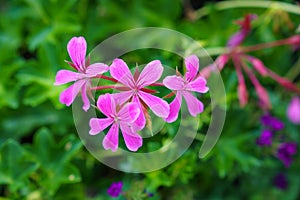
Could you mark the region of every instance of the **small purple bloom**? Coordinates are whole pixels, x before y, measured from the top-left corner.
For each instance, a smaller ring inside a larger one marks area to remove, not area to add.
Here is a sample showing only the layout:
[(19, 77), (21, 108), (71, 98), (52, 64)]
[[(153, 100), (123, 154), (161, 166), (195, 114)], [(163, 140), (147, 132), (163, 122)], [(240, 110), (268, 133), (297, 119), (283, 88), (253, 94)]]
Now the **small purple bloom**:
[(107, 189), (107, 193), (112, 197), (118, 197), (122, 191), (123, 183), (121, 182), (114, 182), (116, 183), (112, 183), (110, 187)]
[(293, 97), (288, 107), (287, 112), (288, 119), (293, 123), (296, 124), (300, 124), (300, 97), (296, 97), (298, 96), (294, 97)]
[(288, 184), (288, 183), (287, 179), (285, 175), (281, 173), (278, 174), (274, 177), (273, 182), (274, 186), (280, 189), (285, 190), (287, 188)]
[(289, 167), (292, 162), (292, 155), (293, 155), (297, 153), (297, 144), (295, 143), (282, 143), (279, 147), (277, 151), (277, 155), (278, 159), (280, 159), (286, 167)]
[(272, 143), (272, 137), (273, 135), (271, 131), (269, 130), (263, 130), (263, 131), (260, 136), (256, 141), (257, 145), (262, 146), (270, 146)]
[(283, 129), (284, 127), (284, 126), (283, 122), (276, 118), (268, 114), (265, 115), (261, 117), (261, 121), (263, 125), (268, 127), (272, 129), (277, 131)]

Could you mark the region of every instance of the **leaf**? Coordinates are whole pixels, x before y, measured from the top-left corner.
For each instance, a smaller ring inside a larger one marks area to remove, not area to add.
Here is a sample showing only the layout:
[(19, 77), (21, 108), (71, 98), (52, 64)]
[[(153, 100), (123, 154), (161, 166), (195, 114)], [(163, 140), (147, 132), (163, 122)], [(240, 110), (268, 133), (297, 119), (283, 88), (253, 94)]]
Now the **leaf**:
[(73, 121), (70, 110), (67, 109), (63, 110), (55, 110), (53, 106), (49, 104), (44, 104), (38, 107), (34, 108), (22, 106), (22, 110), (2, 109), (2, 114), (0, 123), (1, 135), (0, 140), (5, 140), (9, 138), (13, 138), (18, 139), (25, 136), (28, 136), (33, 133), (33, 131), (41, 127), (46, 125), (50, 127), (54, 130), (56, 130), (55, 134), (59, 134), (61, 135), (66, 133), (68, 127), (71, 125), (73, 126)]
[(11, 191), (15, 192), (17, 190), (22, 188), (26, 188), (31, 174), (39, 167), (38, 163), (33, 162), (32, 158), (24, 148), (15, 141), (9, 138), (0, 148), (0, 184), (8, 184)]
[(42, 127), (35, 135), (33, 145), (32, 147), (29, 147), (32, 153), (35, 153), (35, 157), (40, 165), (41, 174), (38, 175), (37, 181), (41, 186), (45, 190), (52, 195), (57, 191), (61, 184), (68, 183), (73, 183), (80, 182), (81, 178), (79, 170), (71, 163), (71, 160), (76, 154), (80, 149), (82, 145), (80, 141), (73, 136), (69, 136), (63, 139), (61, 142), (57, 143), (52, 136), (48, 129)]

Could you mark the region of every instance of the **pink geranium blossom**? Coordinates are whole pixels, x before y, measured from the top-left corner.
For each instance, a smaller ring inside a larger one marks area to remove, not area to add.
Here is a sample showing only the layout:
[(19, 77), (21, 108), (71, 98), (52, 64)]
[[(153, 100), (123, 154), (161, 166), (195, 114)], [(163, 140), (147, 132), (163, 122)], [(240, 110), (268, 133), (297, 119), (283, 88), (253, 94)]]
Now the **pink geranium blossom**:
[(192, 116), (195, 116), (203, 111), (203, 106), (202, 102), (198, 100), (195, 96), (193, 96), (192, 92), (205, 93), (209, 90), (206, 85), (206, 81), (204, 77), (203, 77), (198, 74), (199, 64), (198, 56), (192, 55), (185, 59), (185, 63), (187, 71), (184, 77), (175, 75), (166, 77), (163, 81), (163, 84), (168, 88), (172, 90), (176, 91), (176, 95), (175, 99), (171, 102), (170, 107), (170, 114), (164, 119), (168, 122), (172, 122), (177, 119), (179, 110), (181, 106), (182, 100), (182, 96), (185, 98), (189, 111)]
[(140, 113), (139, 106), (135, 103), (128, 103), (121, 107), (115, 101), (111, 94), (100, 95), (97, 102), (98, 109), (108, 118), (94, 118), (90, 119), (89, 126), (90, 124), (90, 129), (89, 134), (94, 135), (99, 133), (111, 125), (109, 130), (104, 138), (103, 142), (103, 146), (105, 150), (111, 149), (114, 153), (118, 147), (118, 138), (119, 128), (120, 128), (126, 144), (127, 148), (132, 151), (137, 151), (142, 145), (142, 139), (140, 135), (135, 132), (137, 131), (132, 128), (132, 124), (136, 121)]
[(81, 94), (83, 102), (83, 108), (86, 112), (90, 108), (90, 104), (89, 100), (87, 96), (87, 91), (89, 88), (91, 83), (90, 79), (95, 76), (103, 73), (108, 71), (109, 67), (107, 65), (100, 63), (89, 64), (89, 60), (86, 61), (85, 58), (87, 46), (86, 41), (83, 37), (74, 37), (67, 43), (67, 49), (72, 62), (68, 62), (69, 65), (74, 68), (77, 72), (66, 70), (61, 70), (57, 72), (56, 76), (55, 85), (59, 85), (75, 81), (74, 83), (61, 93), (60, 98), (60, 102), (69, 106), (72, 104), (75, 98), (81, 89)]
[(147, 105), (153, 112), (156, 115), (163, 118), (167, 117), (169, 113), (169, 107), (168, 103), (160, 98), (150, 94), (144, 88), (156, 82), (161, 76), (163, 71), (163, 67), (159, 61), (155, 60), (151, 62), (145, 66), (141, 73), (136, 72), (133, 76), (128, 67), (126, 63), (121, 59), (115, 59), (110, 67), (110, 72), (111, 76), (121, 83), (124, 87), (122, 92), (114, 94), (116, 101), (120, 103), (123, 103), (129, 100), (137, 103), (141, 111), (139, 116), (135, 124), (137, 128), (142, 129), (145, 125), (146, 121), (145, 114)]
[(296, 97), (298, 96), (294, 97), (293, 97), (288, 107), (287, 111), (287, 115), (290, 121), (295, 124), (300, 124), (300, 97)]

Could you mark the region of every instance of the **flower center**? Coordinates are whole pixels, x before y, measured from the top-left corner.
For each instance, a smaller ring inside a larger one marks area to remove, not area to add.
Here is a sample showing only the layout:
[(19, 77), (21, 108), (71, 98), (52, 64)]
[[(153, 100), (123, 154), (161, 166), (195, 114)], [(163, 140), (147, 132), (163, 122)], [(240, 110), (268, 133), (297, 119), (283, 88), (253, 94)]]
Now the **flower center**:
[(117, 123), (119, 123), (120, 122), (120, 118), (117, 116), (114, 117), (114, 122)]

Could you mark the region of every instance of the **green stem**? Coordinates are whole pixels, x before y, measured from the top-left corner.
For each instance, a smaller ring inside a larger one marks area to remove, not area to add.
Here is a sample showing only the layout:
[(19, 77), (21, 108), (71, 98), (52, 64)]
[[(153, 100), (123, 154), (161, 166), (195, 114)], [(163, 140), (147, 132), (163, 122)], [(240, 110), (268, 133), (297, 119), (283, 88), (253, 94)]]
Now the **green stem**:
[[(285, 38), (287, 39), (278, 40), (270, 42), (262, 43), (250, 46), (238, 46), (232, 49), (228, 47), (217, 47), (207, 48), (206, 51), (208, 55), (213, 56), (222, 54), (226, 54), (231, 52), (242, 53), (246, 53), (254, 51), (256, 51), (268, 48), (276, 47), (277, 46), (288, 45), (292, 42), (290, 42), (290, 38)], [(202, 56), (201, 54), (200, 57)]]
[(293, 81), (300, 73), (300, 57), (298, 60), (291, 68), (287, 73), (285, 77), (290, 80)]
[[(219, 11), (224, 10), (238, 8), (250, 8), (248, 7), (257, 8), (262, 8), (267, 9), (272, 8), (276, 8), (293, 14), (300, 15), (300, 11), (299, 6), (286, 3), (278, 1), (261, 1), (255, 0), (257, 1), (224, 1), (217, 3), (216, 2), (213, 6), (214, 9)], [(203, 7), (195, 12), (195, 19), (198, 19), (209, 14), (211, 10), (211, 5)]]

